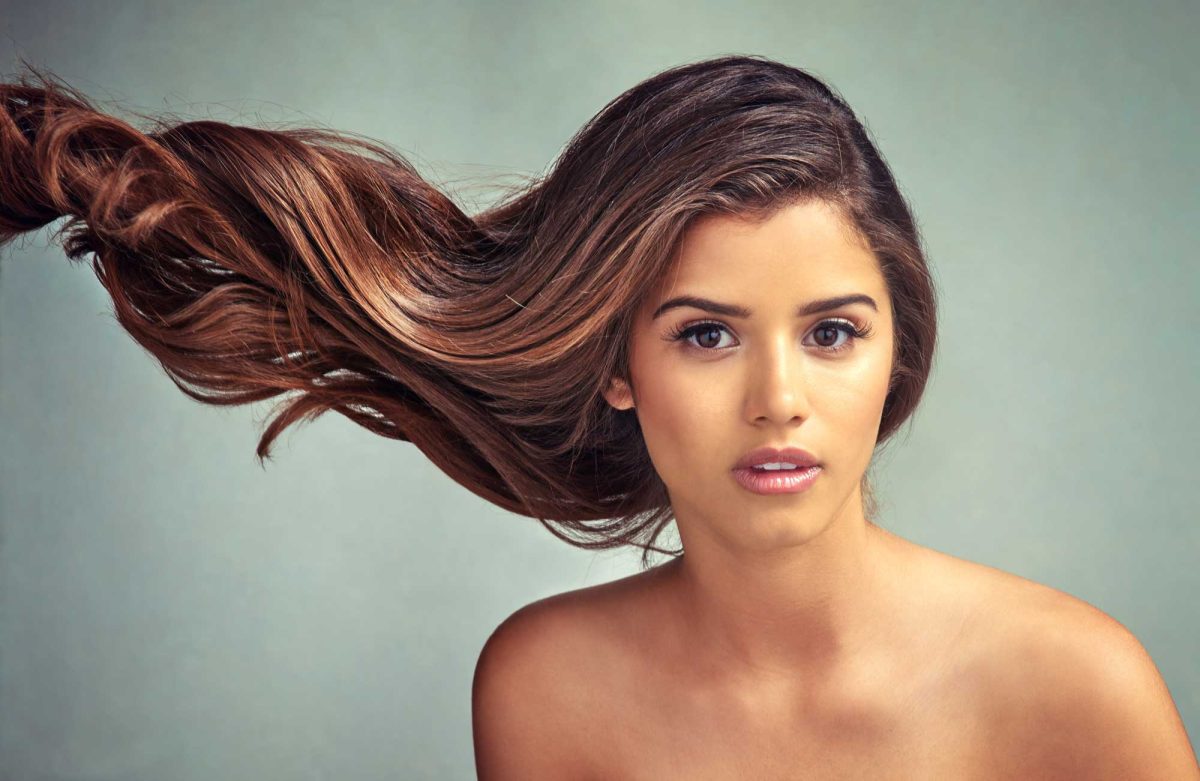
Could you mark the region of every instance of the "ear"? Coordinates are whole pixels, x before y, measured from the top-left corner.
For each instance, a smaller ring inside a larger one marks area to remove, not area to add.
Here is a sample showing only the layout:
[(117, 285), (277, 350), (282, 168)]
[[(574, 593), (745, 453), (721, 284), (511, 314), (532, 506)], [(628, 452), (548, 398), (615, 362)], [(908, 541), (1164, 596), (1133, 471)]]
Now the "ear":
[(617, 410), (627, 410), (635, 406), (635, 401), (633, 395), (631, 386), (623, 379), (618, 377), (613, 377), (603, 395), (608, 403)]

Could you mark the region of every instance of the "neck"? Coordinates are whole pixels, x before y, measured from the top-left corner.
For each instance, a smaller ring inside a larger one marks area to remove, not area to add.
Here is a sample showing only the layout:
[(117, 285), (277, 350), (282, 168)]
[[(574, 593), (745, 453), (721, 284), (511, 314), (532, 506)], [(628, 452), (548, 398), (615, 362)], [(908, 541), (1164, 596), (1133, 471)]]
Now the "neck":
[(857, 658), (860, 651), (876, 646), (883, 635), (896, 595), (893, 535), (865, 521), (860, 502), (850, 501), (846, 509), (804, 543), (765, 550), (737, 549), (701, 534), (683, 540), (686, 553), (674, 563), (681, 612), (691, 644), (721, 677), (749, 676), (757, 679), (818, 680)]

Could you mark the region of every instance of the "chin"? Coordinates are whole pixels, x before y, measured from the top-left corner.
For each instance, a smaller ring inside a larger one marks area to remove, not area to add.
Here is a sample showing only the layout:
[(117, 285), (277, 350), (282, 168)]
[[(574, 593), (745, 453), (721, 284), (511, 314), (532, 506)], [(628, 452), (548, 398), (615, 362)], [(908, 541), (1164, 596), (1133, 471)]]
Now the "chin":
[(814, 508), (804, 509), (791, 505), (769, 509), (755, 508), (751, 510), (743, 508), (740, 514), (741, 526), (729, 531), (737, 546), (744, 551), (765, 552), (802, 546), (821, 535), (830, 524), (831, 518), (828, 513)]
[(818, 537), (828, 528), (830, 520), (825, 514), (817, 517), (810, 513), (806, 513), (799, 517), (794, 515), (790, 518), (786, 519), (766, 530), (770, 539), (771, 547), (791, 547), (805, 544)]

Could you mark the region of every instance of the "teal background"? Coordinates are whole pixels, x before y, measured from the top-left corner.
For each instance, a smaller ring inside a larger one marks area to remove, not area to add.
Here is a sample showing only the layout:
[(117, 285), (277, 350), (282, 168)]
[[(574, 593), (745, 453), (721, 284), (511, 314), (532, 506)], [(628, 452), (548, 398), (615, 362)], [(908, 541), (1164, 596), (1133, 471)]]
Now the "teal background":
[[(543, 172), (575, 131), (617, 93), (669, 66), (726, 53), (759, 53), (811, 70), (837, 87), (868, 124), (917, 213), (941, 295), (941, 344), (923, 408), (875, 468), (885, 527), (924, 545), (1017, 574), (1083, 598), (1130, 628), (1158, 663), (1194, 743), (1200, 734), (1197, 401), (1200, 397), (1197, 108), (1200, 11), (1195, 3), (892, 2), (564, 3), (57, 2), (0, 3), (0, 64), (11, 77), (21, 56), (53, 71), (123, 118), (122, 109), (255, 125), (325, 125), (390, 142), (473, 212), (500, 191), (480, 184)], [(0, 288), (0, 772), (2, 779), (471, 779), (470, 682), (480, 646), (499, 621), (528, 601), (636, 572), (636, 552), (590, 553), (568, 547), (531, 520), (500, 511), (453, 483), (409, 445), (381, 439), (334, 414), (288, 432), (265, 470), (252, 457), (268, 404), (221, 410), (188, 400), (113, 320), (109, 298), (88, 268), (70, 265), (44, 230), (4, 249)]]

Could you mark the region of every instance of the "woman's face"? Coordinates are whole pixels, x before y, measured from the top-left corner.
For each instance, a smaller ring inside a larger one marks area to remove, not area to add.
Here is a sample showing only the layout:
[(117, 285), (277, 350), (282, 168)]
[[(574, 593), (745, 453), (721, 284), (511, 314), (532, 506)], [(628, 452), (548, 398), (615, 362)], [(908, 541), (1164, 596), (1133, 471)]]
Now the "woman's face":
[[(676, 266), (649, 296), (634, 320), (630, 357), (631, 388), (616, 379), (604, 396), (617, 409), (635, 408), (650, 457), (667, 488), (684, 544), (703, 535), (725, 547), (764, 550), (806, 542), (843, 514), (861, 514), (860, 482), (874, 451), (892, 366), (893, 320), (888, 292), (874, 255), (835, 209), (821, 200), (784, 207), (767, 220), (756, 223), (724, 215), (705, 215), (691, 225), (683, 238)], [(731, 469), (747, 452), (762, 447), (807, 449), (823, 467), (806, 492), (763, 495), (742, 487)], [(797, 311), (814, 301), (853, 295), (868, 296), (871, 302), (844, 303), (827, 310), (797, 316)], [(710, 312), (697, 305), (668, 306), (681, 295), (747, 310), (740, 314)], [(854, 329), (871, 335), (856, 339)]]

